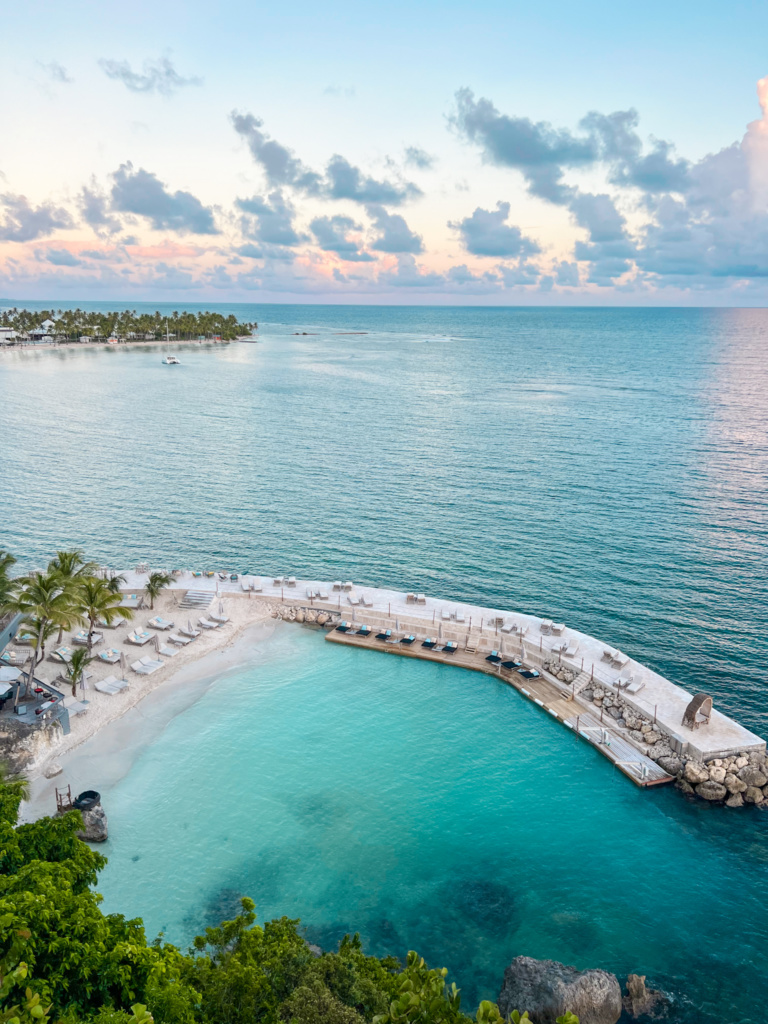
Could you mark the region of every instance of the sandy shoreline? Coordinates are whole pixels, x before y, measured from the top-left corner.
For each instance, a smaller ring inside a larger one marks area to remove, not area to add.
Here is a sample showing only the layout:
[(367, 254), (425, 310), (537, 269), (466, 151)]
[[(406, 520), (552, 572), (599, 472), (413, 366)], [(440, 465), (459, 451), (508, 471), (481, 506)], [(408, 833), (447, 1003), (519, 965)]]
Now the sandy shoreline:
[[(202, 610), (178, 609), (179, 591), (169, 591), (156, 600), (154, 609), (145, 608), (135, 613), (131, 624), (103, 630), (104, 641), (94, 648), (94, 655), (111, 648), (124, 653), (129, 688), (115, 695), (103, 694), (94, 689), (94, 684), (110, 675), (121, 676), (120, 664), (110, 665), (97, 659), (88, 667), (93, 676), (88, 681), (85, 692), (78, 690), (78, 699), (88, 701), (87, 712), (70, 715), (71, 730), (56, 747), (37, 759), (28, 769), (29, 778), (35, 779), (110, 723), (121, 717), (170, 680), (200, 678), (216, 672), (214, 653), (219, 655), (219, 672), (229, 668), (228, 657), (243, 632), (255, 625), (271, 621), (270, 611), (263, 602), (229, 594), (223, 601), (224, 614), (231, 620), (217, 629), (200, 630), (201, 635), (184, 647), (174, 648), (177, 652), (172, 658), (160, 657), (164, 666), (149, 677), (132, 672), (131, 664), (144, 656), (157, 657), (153, 641), (141, 647), (128, 644), (127, 637), (134, 627), (157, 635), (161, 645), (173, 647), (168, 638), (171, 631), (158, 631), (146, 625), (156, 615), (185, 628), (190, 620), (195, 629)], [(65, 704), (70, 704), (73, 699), (66, 687), (57, 677), (61, 666), (51, 660), (50, 653), (57, 645), (50, 642), (48, 655), (38, 668), (37, 677), (66, 693)], [(70, 646), (71, 634), (65, 634), (63, 643)], [(216, 611), (219, 603), (217, 599), (211, 603)]]
[[(87, 734), (82, 732), (78, 742), (58, 749), (52, 759), (63, 767), (62, 773), (49, 780), (38, 771), (30, 780), (30, 800), (21, 805), (20, 821), (30, 821), (55, 812), (55, 788), (70, 785), (74, 794), (93, 787), (95, 776), (101, 792), (107, 792), (127, 774), (140, 752), (153, 744), (172, 720), (199, 700), (213, 684), (230, 674), (258, 663), (263, 653), (262, 646), (277, 630), (286, 626), (268, 616), (244, 624), (224, 645), (216, 646), (157, 681), (153, 687), (119, 709), (107, 718), (103, 717)], [(104, 696), (94, 691), (96, 697)]]

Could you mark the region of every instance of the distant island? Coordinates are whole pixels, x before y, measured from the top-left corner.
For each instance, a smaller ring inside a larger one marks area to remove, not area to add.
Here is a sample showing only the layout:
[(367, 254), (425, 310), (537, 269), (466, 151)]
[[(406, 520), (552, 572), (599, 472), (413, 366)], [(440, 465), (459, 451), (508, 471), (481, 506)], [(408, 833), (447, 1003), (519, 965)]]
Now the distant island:
[(79, 309), (31, 311), (24, 309), (13, 308), (0, 313), (0, 344), (23, 344), (27, 342), (59, 343), (152, 341), (165, 339), (202, 341), (209, 340), (231, 341), (239, 337), (251, 335), (258, 326), (256, 322), (241, 322), (233, 315), (226, 316), (208, 311), (197, 313), (178, 311), (165, 315), (159, 312), (139, 314), (135, 311), (90, 312)]

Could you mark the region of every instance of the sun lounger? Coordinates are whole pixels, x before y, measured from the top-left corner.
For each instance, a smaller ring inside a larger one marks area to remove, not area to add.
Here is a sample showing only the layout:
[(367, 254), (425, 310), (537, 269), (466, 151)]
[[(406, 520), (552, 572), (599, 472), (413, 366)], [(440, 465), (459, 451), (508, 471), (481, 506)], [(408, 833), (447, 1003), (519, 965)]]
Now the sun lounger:
[(217, 615), (209, 612), (209, 618), (213, 621), (219, 625), (223, 625), (230, 621), (229, 617), (221, 615)]
[(111, 622), (108, 622), (104, 619), (96, 619), (96, 625), (103, 629), (105, 628), (114, 629), (118, 628), (125, 624), (126, 619), (121, 616), (113, 618)]
[(67, 664), (71, 662), (72, 654), (73, 652), (71, 648), (66, 646), (61, 646), (52, 652), (51, 657), (53, 659)]
[(453, 654), (457, 651), (458, 647), (457, 642), (450, 641), (445, 644), (444, 649), (445, 654)]
[(327, 591), (321, 590), (316, 591), (316, 597), (320, 600), (328, 600), (329, 595)]
[(166, 657), (175, 657), (179, 652), (178, 647), (173, 647), (166, 644), (159, 648), (159, 653)]
[(492, 650), (490, 654), (486, 657), (486, 661), (493, 664), (497, 664), (501, 662), (502, 658), (496, 650)]
[(136, 646), (142, 646), (149, 642), (152, 638), (152, 634), (145, 631), (139, 632), (135, 631), (129, 635), (125, 640), (129, 643)]
[(463, 612), (457, 611), (455, 614), (455, 618), (456, 622), (460, 622), (461, 623), (465, 622), (465, 616)]
[(540, 624), (540, 631), (544, 634), (551, 634), (553, 624), (552, 620), (542, 620)]
[(534, 678), (538, 678), (540, 675), (539, 671), (534, 669), (524, 668), (521, 667), (517, 670), (519, 675), (523, 678), (528, 679)]
[[(87, 646), (88, 642), (88, 634), (87, 630), (80, 630), (72, 639), (72, 643), (82, 646)], [(94, 632), (92, 643), (95, 645), (102, 642), (103, 638), (102, 634)]]
[(561, 635), (566, 627), (564, 623), (553, 623), (551, 629), (551, 633), (555, 635)]
[(415, 635), (411, 634), (402, 638), (399, 642), (410, 646), (416, 639)]
[(366, 637), (370, 635), (372, 631), (371, 627), (365, 625), (361, 625), (356, 631), (356, 635)]
[(139, 674), (149, 675), (162, 668), (164, 663), (146, 656), (133, 663), (131, 667)]
[(628, 656), (622, 653), (617, 651), (611, 660), (613, 665), (618, 668), (622, 669), (628, 664), (630, 660)]
[(373, 607), (373, 601), (368, 597), (364, 595), (360, 595), (360, 602), (361, 606), (370, 608)]
[(353, 581), (345, 581), (342, 586), (343, 590), (348, 592), (353, 590), (354, 586)]
[(36, 638), (32, 634), (26, 633), (19, 633), (14, 638), (14, 643), (21, 646), (32, 646)]
[(567, 645), (564, 651), (564, 654), (569, 657), (574, 657), (577, 653), (579, 649), (579, 645), (578, 640), (574, 639), (567, 640)]
[(179, 646), (184, 646), (192, 642), (193, 638), (181, 636), (175, 633), (171, 633), (168, 638), (170, 642)]
[(203, 617), (198, 619), (198, 623), (205, 629), (215, 629), (219, 627), (219, 623), (211, 621), (208, 619)]
[[(116, 690), (121, 691), (127, 689), (129, 685), (128, 679), (119, 679), (113, 675), (110, 675), (100, 682), (103, 684), (107, 684), (116, 688)], [(96, 689), (98, 684), (94, 684)]]
[(174, 628), (174, 623), (173, 623), (158, 616), (148, 621), (148, 626), (163, 631), (169, 630)]
[(444, 607), (441, 611), (441, 617), (442, 621), (451, 621), (451, 614), (449, 610)]
[(178, 632), (181, 636), (186, 637), (190, 640), (193, 640), (202, 634), (200, 630), (198, 630), (180, 627)]
[(604, 648), (603, 651), (602, 660), (607, 661), (612, 661), (614, 657), (618, 652), (613, 649), (609, 648)]
[(196, 578), (199, 578), (203, 576), (203, 572), (201, 571), (192, 571), (192, 576)]
[(315, 591), (311, 588), (307, 588), (306, 591), (306, 595), (309, 600), (313, 600), (315, 596)]
[(506, 623), (500, 627), (501, 633), (509, 634), (516, 631), (516, 624)]
[(348, 601), (351, 606), (358, 606), (360, 603), (360, 599), (356, 596), (350, 593), (347, 598)]
[(406, 603), (411, 604), (416, 603), (416, 594), (409, 592), (406, 595)]
[(98, 658), (107, 663), (114, 664), (120, 661), (120, 652), (113, 648), (98, 653)]
[(421, 647), (430, 649), (434, 648), (437, 643), (437, 639), (428, 637), (422, 642)]
[(94, 689), (107, 695), (113, 696), (120, 692), (120, 688), (105, 680), (94, 684)]
[(65, 699), (64, 705), (70, 716), (75, 716), (79, 714), (86, 713), (88, 710), (88, 702), (84, 701), (79, 701), (71, 697)]
[(143, 603), (143, 598), (135, 594), (126, 594), (122, 596), (121, 602), (121, 606), (133, 609), (139, 609)]
[(251, 581), (246, 577), (241, 577), (241, 588), (243, 592), (251, 592)]
[(645, 682), (642, 678), (636, 677), (625, 688), (625, 692), (632, 694), (636, 694), (645, 687)]
[(0, 656), (0, 662), (6, 665), (16, 666), (23, 664), (24, 660), (18, 653), (10, 651), (4, 651)]
[(262, 583), (260, 579), (256, 579), (251, 582), (251, 592), (262, 593)]
[(422, 604), (422, 605), (426, 604), (426, 598), (424, 594), (417, 594), (416, 599), (416, 603), (418, 604)]
[(517, 659), (511, 659), (501, 662), (501, 668), (505, 669), (510, 671), (519, 669), (523, 663)]
[(273, 577), (273, 585), (277, 587), (282, 587), (285, 582), (285, 578), (281, 576)]
[(391, 639), (392, 635), (392, 631), (388, 629), (380, 632), (376, 634), (376, 639), (382, 641), (386, 641)]
[(296, 587), (296, 576), (290, 576), (286, 578), (286, 585), (289, 587)]
[(351, 628), (351, 623), (347, 621), (342, 621), (335, 627), (337, 631), (345, 633)]
[(218, 574), (218, 578), (222, 581), (227, 581), (229, 577), (226, 573), (219, 572)]
[(555, 643), (552, 647), (553, 652), (559, 653), (563, 653), (566, 651), (568, 644), (568, 640), (563, 640)]
[(334, 581), (332, 585), (332, 590), (335, 592), (340, 592), (342, 589), (342, 585), (341, 581)]

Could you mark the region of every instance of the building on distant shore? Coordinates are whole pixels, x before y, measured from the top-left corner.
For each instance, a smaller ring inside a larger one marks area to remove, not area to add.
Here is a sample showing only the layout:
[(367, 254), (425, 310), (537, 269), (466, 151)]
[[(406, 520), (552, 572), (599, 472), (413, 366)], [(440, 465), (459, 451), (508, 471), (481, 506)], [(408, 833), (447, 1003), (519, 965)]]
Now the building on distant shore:
[(14, 329), (6, 327), (0, 327), (0, 345), (15, 344), (18, 338), (18, 334)]

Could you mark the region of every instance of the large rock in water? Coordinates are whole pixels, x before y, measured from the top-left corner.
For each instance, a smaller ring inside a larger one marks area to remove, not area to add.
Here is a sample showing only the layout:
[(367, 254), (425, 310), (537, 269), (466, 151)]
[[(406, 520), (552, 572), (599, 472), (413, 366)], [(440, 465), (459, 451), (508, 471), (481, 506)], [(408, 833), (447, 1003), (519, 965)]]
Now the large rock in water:
[(87, 842), (103, 842), (107, 840), (108, 836), (108, 828), (107, 817), (100, 803), (89, 809), (81, 811), (83, 822), (83, 830), (77, 833), (78, 837)]
[(555, 1024), (556, 1018), (570, 1012), (578, 1016), (581, 1024), (616, 1024), (622, 1012), (622, 995), (620, 985), (616, 976), (600, 969), (581, 971), (557, 962), (519, 956), (506, 968), (498, 1003), (501, 1013), (506, 1016), (516, 1009), (522, 1012), (527, 1010), (535, 1024)]

